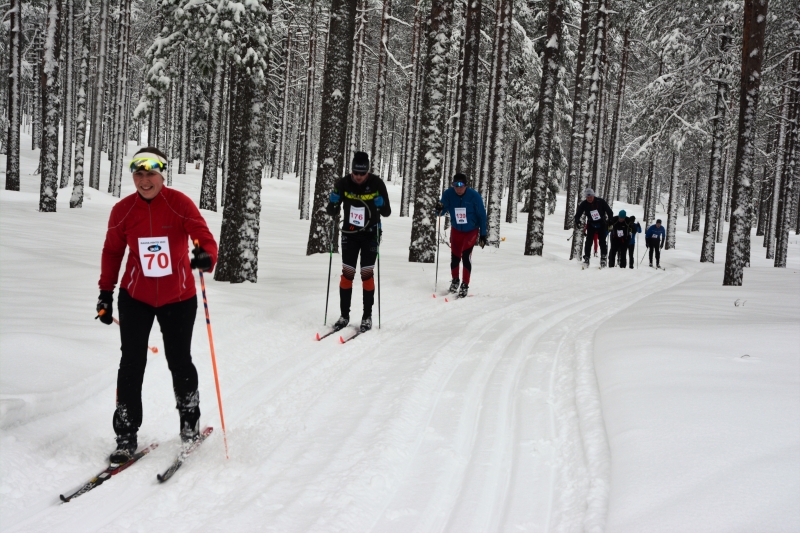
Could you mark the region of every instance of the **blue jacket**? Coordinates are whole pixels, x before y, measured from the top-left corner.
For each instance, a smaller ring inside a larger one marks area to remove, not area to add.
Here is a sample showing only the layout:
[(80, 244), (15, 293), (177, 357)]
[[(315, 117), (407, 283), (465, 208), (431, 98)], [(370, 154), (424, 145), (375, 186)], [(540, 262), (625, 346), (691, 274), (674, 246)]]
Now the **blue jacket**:
[(665, 229), (663, 225), (659, 228), (654, 224), (647, 229), (646, 234), (646, 239), (650, 239), (654, 238), (659, 239), (665, 239)]
[[(487, 236), (487, 216), (482, 197), (477, 191), (471, 188), (467, 188), (463, 196), (458, 196), (454, 188), (450, 187), (442, 195), (441, 202), (444, 206), (443, 210), (439, 212), (439, 216), (443, 215), (445, 210), (449, 212), (452, 226), (456, 230), (467, 232), (479, 227), (479, 236)], [(466, 216), (457, 217), (456, 209), (459, 209), (459, 214), (465, 213)], [(465, 208), (465, 212), (460, 210)]]
[(631, 227), (631, 239), (629, 244), (632, 245), (636, 244), (636, 233), (641, 233), (642, 231), (641, 225), (637, 222), (633, 225), (629, 227)]

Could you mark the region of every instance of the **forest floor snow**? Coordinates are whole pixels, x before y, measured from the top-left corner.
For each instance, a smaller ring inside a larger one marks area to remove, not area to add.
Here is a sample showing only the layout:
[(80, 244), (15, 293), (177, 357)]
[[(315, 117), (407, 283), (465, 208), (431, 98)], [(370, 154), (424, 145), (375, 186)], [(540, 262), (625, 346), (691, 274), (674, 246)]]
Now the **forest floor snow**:
[[(544, 257), (523, 256), (526, 215), (503, 227), (501, 248), (475, 249), (469, 299), (445, 301), (450, 253), (442, 244), (437, 298), (432, 298), (435, 265), (407, 262), (411, 219), (399, 217), (400, 187), (389, 183), (394, 214), (385, 220), (381, 257), (381, 317), (374, 330), (343, 346), (333, 336), (316, 343), (323, 319), (328, 255), (305, 256), (308, 222), (297, 219), (297, 180), (263, 180), (258, 283), (233, 285), (206, 279), (230, 452), (225, 460), (203, 312), (198, 310), (192, 350), (200, 376), (203, 422), (218, 429), (171, 481), (160, 486), (154, 476), (168, 465), (178, 446), (178, 421), (163, 353), (150, 356), (144, 384), (144, 418), (139, 444), (157, 440), (159, 448), (105, 485), (65, 505), (57, 497), (101, 470), (113, 445), (112, 416), (119, 345), (118, 329), (93, 321), (101, 250), (108, 216), (116, 198), (89, 188), (83, 209), (68, 209), (69, 189), (60, 190), (57, 214), (37, 213), (39, 176), (31, 176), (38, 152), (24, 151), (22, 193), (0, 193), (0, 531), (33, 531), (222, 531), (477, 532), (500, 531), (780, 531), (799, 530), (800, 372), (800, 244), (791, 236), (790, 269), (775, 269), (755, 258), (741, 288), (721, 287), (725, 245), (718, 245), (717, 264), (699, 264), (700, 236), (679, 231), (678, 250), (663, 252), (664, 272), (646, 268), (581, 271), (577, 262), (569, 262), (569, 232), (563, 230), (564, 198), (546, 222)], [(200, 170), (175, 177), (175, 187), (198, 200)], [(339, 255), (334, 256), (329, 324), (338, 316)], [(221, 214), (203, 211), (214, 234), (219, 235)], [(761, 239), (753, 238), (754, 257), (762, 257)], [(134, 192), (129, 178), (123, 177), (123, 196)], [(615, 207), (639, 215), (639, 207), (616, 203)], [(360, 296), (355, 296), (352, 317), (360, 318)], [(163, 347), (157, 326), (149, 344)]]

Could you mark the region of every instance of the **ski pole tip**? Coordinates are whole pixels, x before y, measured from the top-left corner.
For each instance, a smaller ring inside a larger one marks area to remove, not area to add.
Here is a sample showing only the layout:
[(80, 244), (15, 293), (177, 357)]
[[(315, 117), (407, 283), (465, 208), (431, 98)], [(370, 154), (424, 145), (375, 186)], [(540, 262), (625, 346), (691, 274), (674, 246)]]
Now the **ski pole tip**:
[(449, 302), (448, 298), (445, 298), (445, 302)]
[(431, 297), (436, 298), (436, 294), (435, 293), (431, 295), (433, 296)]
[(340, 336), (339, 339), (340, 343), (344, 344), (345, 342), (342, 336)]
[(321, 340), (320, 337), (319, 333), (316, 333), (316, 340), (319, 341)]

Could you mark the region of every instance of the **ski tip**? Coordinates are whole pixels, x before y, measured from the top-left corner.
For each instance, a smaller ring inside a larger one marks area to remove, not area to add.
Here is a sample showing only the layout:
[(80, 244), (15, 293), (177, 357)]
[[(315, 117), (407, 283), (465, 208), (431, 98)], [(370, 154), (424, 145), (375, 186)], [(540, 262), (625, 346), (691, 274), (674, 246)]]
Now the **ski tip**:
[(344, 344), (345, 342), (345, 341), (341, 335), (339, 338), (340, 343)]
[(436, 294), (435, 293), (431, 295), (433, 296), (431, 297), (436, 298)]
[(445, 302), (449, 302), (448, 298), (445, 298)]
[(164, 483), (162, 482), (166, 481), (166, 478), (163, 477), (162, 474), (157, 474), (157, 478), (159, 482)]
[(158, 349), (157, 347), (151, 347), (151, 349), (152, 353), (157, 354), (159, 350)]
[(60, 500), (64, 503), (66, 503), (70, 501), (70, 499), (66, 497), (62, 494), (59, 495)]
[(321, 340), (319, 333), (316, 333), (316, 340), (319, 341)]

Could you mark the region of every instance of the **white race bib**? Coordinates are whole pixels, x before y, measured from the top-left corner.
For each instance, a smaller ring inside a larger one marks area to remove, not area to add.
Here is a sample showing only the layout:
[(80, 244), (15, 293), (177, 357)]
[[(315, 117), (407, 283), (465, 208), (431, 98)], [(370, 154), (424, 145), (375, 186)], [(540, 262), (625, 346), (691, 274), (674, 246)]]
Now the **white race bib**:
[(597, 210), (593, 210), (589, 212), (591, 217), (594, 221), (600, 220), (601, 217), (598, 211)]
[(140, 260), (143, 268), (143, 272), (146, 277), (164, 277), (173, 273), (169, 245), (168, 237), (144, 237), (138, 239)]
[(364, 227), (365, 223), (365, 207), (351, 207), (349, 212), (349, 216), (350, 224), (356, 226), (360, 227)]
[(622, 230), (617, 230), (617, 234), (620, 238), (624, 236), (624, 231)]
[(459, 207), (454, 208), (456, 220), (456, 224), (467, 224), (467, 217), (466, 208)]

